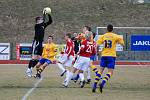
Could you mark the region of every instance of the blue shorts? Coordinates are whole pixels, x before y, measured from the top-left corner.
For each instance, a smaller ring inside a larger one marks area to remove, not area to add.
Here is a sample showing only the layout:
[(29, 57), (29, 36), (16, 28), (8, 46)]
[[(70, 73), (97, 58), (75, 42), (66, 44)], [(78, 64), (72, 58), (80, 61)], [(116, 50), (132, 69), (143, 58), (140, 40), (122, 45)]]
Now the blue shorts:
[(115, 67), (115, 63), (116, 57), (103, 56), (101, 57), (100, 66), (102, 67), (111, 68), (109, 69), (114, 69)]
[(92, 55), (90, 58), (91, 61), (95, 61), (96, 59), (96, 55)]
[(42, 58), (38, 61), (42, 64), (44, 64), (46, 61), (47, 64), (51, 64), (52, 62), (48, 59)]

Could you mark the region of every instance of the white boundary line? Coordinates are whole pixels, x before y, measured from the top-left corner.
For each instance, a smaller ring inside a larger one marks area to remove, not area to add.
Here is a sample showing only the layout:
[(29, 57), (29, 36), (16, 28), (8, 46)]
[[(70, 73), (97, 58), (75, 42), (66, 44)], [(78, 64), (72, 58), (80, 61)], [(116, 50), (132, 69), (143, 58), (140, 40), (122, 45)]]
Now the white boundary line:
[(41, 79), (40, 79), (34, 84), (33, 88), (32, 88), (23, 96), (21, 100), (26, 100), (29, 95), (34, 91), (34, 88), (35, 90), (38, 85), (43, 79), (42, 77)]

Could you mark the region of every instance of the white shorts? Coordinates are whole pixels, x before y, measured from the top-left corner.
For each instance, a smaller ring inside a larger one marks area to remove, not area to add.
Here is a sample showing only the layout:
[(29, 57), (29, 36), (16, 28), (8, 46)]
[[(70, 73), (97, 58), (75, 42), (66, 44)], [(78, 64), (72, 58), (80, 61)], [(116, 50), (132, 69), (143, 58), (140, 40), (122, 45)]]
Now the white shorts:
[(61, 54), (59, 58), (58, 59), (59, 62), (63, 64), (64, 64), (64, 66), (68, 67), (72, 67), (74, 59), (75, 58), (71, 55), (69, 56), (69, 60), (68, 58), (68, 54)]
[(75, 63), (73, 67), (80, 70), (86, 71), (87, 69), (90, 65), (90, 58), (81, 56), (79, 56), (75, 62)]

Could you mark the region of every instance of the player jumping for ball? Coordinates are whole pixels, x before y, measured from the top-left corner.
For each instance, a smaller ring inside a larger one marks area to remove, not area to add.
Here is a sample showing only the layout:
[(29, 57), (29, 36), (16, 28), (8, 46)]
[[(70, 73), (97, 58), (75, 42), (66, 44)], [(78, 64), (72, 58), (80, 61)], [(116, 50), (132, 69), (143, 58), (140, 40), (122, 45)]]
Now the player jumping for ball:
[[(35, 31), (34, 39), (32, 45), (32, 58), (29, 62), (28, 67), (26, 71), (26, 73), (28, 77), (32, 77), (32, 69), (38, 62), (41, 57), (42, 53), (42, 46), (43, 42), (42, 44), (44, 38), (45, 28), (52, 23), (52, 19), (50, 11), (49, 13), (45, 11), (45, 8), (43, 11), (43, 17), (40, 16), (35, 18), (36, 23), (34, 27)], [(48, 21), (45, 20), (48, 19)]]

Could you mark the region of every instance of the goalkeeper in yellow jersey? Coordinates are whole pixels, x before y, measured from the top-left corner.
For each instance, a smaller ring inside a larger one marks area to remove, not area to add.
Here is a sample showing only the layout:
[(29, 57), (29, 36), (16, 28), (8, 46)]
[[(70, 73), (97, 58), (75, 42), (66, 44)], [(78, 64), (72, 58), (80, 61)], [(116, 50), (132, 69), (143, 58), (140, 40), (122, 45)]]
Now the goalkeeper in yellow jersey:
[[(102, 93), (102, 89), (103, 89), (106, 83), (113, 74), (113, 72), (115, 68), (116, 52), (116, 44), (119, 44), (124, 45), (124, 43), (123, 38), (116, 34), (111, 31), (113, 31), (113, 27), (112, 25), (108, 25), (107, 28), (107, 30), (108, 32), (101, 36), (97, 41), (97, 45), (99, 45), (103, 44), (104, 46), (103, 50), (102, 48), (101, 56), (100, 67), (100, 71), (96, 73), (95, 82), (94, 81), (92, 92), (95, 92), (96, 90), (98, 81), (99, 81), (102, 74), (105, 68), (109, 69), (108, 70), (107, 74), (103, 77), (101, 84), (99, 84), (100, 88), (100, 92)], [(93, 70), (97, 70), (96, 68)]]
[(53, 43), (53, 36), (48, 36), (48, 38), (47, 42), (44, 46), (43, 50), (42, 57), (39, 61), (36, 66), (37, 74), (33, 76), (36, 78), (41, 78), (41, 73), (46, 67), (47, 66), (52, 63), (55, 59), (55, 56), (57, 53), (56, 45)]

